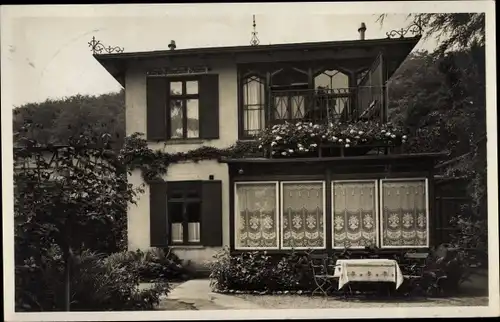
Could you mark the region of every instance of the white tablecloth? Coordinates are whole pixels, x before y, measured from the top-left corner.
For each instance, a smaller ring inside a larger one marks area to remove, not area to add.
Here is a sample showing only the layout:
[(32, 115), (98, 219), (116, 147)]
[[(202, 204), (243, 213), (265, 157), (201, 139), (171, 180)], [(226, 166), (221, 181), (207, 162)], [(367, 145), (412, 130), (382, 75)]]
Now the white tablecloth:
[(347, 283), (352, 281), (363, 282), (392, 282), (396, 284), (396, 289), (399, 288), (402, 283), (404, 278), (400, 268), (396, 260), (386, 259), (347, 259), (345, 260), (337, 260), (335, 270), (334, 276), (339, 278), (338, 288), (340, 289)]

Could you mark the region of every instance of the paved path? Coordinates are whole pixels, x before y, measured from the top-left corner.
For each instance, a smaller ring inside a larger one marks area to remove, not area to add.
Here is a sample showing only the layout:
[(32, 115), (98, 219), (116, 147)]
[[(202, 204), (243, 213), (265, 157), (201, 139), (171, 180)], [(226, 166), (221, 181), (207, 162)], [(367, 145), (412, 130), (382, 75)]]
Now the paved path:
[(209, 284), (209, 280), (203, 279), (198, 279), (196, 280), (191, 280), (181, 284), (172, 290), (168, 295), (167, 300), (173, 300), (180, 301), (184, 303), (192, 304), (197, 310), (238, 309), (259, 309), (263, 307), (246, 300), (233, 296), (215, 293), (212, 292)]
[(488, 299), (484, 291), (479, 294), (470, 294), (469, 296), (437, 299), (419, 300), (407, 300), (396, 299), (393, 301), (378, 301), (352, 300), (346, 301), (333, 298), (323, 298), (304, 296), (294, 296), (266, 295), (262, 296), (250, 295), (230, 295), (220, 294), (212, 292), (207, 279), (197, 279), (174, 285), (172, 290), (166, 297), (162, 297), (158, 310), (196, 310), (261, 309), (306, 308), (310, 309), (319, 308), (354, 308), (358, 307), (429, 306), (477, 306), (488, 305)]

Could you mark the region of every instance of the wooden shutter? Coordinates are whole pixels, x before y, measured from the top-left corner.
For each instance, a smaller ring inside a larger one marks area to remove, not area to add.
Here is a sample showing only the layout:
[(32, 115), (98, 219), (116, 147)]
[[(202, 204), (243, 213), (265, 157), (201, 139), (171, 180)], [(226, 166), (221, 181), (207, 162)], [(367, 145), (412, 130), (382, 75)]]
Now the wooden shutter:
[(148, 77), (147, 80), (147, 133), (147, 140), (153, 141), (164, 140), (167, 138), (167, 114), (168, 88), (167, 79), (162, 77)]
[(201, 76), (200, 80), (199, 92), (200, 100), (199, 104), (200, 126), (200, 138), (207, 139), (215, 139), (219, 138), (219, 78), (217, 74), (209, 74)]
[(201, 241), (204, 246), (222, 246), (222, 236), (223, 232), (222, 221), (222, 182), (218, 180), (202, 181), (202, 199), (201, 230)]
[(164, 182), (151, 182), (150, 184), (150, 239), (151, 247), (167, 247), (169, 238), (168, 233), (168, 219), (167, 196), (167, 184)]

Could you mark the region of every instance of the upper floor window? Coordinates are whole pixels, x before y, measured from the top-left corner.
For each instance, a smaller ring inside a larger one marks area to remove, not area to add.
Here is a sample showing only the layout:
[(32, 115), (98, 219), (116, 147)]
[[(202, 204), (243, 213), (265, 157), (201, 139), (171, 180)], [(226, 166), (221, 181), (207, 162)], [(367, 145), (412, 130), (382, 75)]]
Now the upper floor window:
[(219, 78), (217, 74), (204, 74), (202, 75), (176, 76), (175, 77), (157, 76), (147, 77), (146, 91), (147, 95), (147, 126), (146, 131), (148, 140), (152, 141), (202, 139), (219, 139)]
[(170, 91), (169, 102), (169, 108), (170, 138), (174, 139), (199, 138), (199, 126), (199, 82), (197, 78), (192, 80), (177, 80), (169, 82)]
[(243, 79), (242, 88), (243, 126), (243, 137), (251, 137), (257, 134), (264, 129), (265, 125), (265, 81), (262, 77), (256, 76), (251, 76)]

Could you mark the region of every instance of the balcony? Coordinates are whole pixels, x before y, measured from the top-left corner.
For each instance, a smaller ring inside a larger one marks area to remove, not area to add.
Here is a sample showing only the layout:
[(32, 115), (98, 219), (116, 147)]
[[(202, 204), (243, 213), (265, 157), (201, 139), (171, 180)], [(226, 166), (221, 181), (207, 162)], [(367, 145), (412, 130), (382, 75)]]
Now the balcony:
[(317, 123), (344, 122), (348, 122), (363, 119), (372, 119), (379, 116), (383, 105), (384, 87), (362, 86), (358, 87), (326, 89), (318, 88), (319, 89), (276, 90), (270, 92), (268, 115), (271, 125), (285, 122), (296, 122), (301, 121)]

